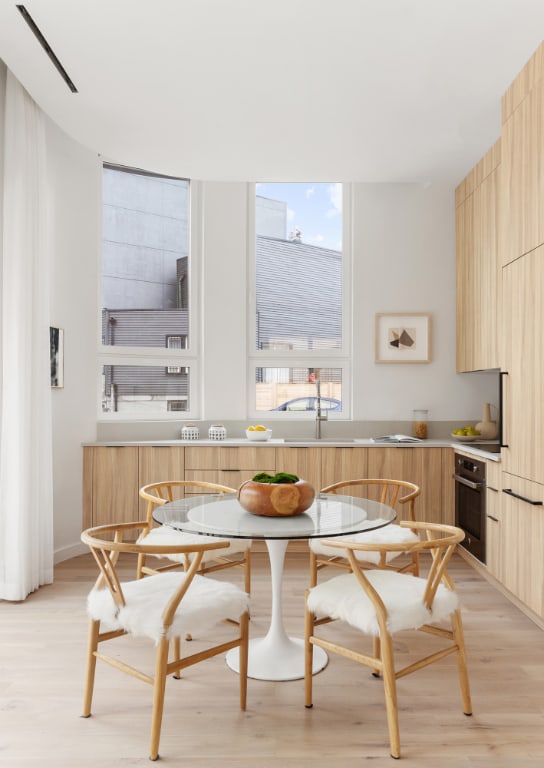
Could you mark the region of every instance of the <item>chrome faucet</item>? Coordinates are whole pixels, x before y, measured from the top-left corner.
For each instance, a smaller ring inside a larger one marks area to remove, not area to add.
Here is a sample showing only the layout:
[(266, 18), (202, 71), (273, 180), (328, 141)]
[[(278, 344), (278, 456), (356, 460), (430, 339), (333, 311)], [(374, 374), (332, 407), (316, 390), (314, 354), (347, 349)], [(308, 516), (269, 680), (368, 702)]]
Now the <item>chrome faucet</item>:
[(319, 377), (316, 381), (316, 390), (317, 388), (316, 396), (316, 430), (315, 435), (316, 439), (321, 439), (321, 425), (322, 421), (326, 421), (328, 417), (327, 411), (322, 411), (321, 402), (321, 393), (320, 382)]

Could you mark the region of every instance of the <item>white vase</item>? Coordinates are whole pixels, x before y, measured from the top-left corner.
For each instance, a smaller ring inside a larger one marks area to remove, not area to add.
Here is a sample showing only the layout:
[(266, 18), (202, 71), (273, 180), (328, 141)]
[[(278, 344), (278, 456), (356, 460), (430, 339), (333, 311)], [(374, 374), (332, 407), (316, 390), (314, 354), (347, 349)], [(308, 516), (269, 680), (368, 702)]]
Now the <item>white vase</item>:
[(495, 439), (498, 435), (498, 429), (497, 422), (491, 420), (491, 407), (489, 403), (485, 403), (483, 407), (482, 421), (476, 424), (476, 428), (480, 433), (481, 438), (488, 440)]

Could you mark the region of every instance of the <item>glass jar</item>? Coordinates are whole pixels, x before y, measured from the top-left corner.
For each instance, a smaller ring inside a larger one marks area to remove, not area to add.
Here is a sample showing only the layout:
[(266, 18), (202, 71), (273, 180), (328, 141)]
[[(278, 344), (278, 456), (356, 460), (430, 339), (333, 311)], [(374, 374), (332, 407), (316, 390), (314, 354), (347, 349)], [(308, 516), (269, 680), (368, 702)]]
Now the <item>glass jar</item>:
[(413, 411), (413, 436), (420, 439), (427, 439), (427, 432), (428, 410), (422, 409), (417, 409)]

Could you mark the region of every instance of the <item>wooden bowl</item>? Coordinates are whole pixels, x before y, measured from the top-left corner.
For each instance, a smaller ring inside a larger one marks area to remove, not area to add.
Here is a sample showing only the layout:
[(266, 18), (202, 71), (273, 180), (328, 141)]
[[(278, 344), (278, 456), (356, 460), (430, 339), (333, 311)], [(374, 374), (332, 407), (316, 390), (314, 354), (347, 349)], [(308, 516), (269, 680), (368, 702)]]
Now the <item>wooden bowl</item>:
[(241, 484), (238, 490), (238, 499), (243, 508), (252, 514), (264, 516), (290, 516), (300, 514), (310, 507), (313, 502), (315, 495), (314, 489), (306, 480), (300, 480), (295, 483), (262, 483), (251, 480), (247, 480)]

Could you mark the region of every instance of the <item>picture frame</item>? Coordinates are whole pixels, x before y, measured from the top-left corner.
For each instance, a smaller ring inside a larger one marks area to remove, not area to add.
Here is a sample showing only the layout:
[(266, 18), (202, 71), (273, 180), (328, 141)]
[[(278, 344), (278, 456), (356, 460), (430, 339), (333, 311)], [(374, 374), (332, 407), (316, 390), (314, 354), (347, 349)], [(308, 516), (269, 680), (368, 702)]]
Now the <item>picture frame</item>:
[(431, 359), (431, 314), (406, 312), (404, 313), (377, 313), (375, 319), (375, 363), (429, 363)]
[(64, 388), (64, 330), (60, 328), (50, 327), (50, 364), (51, 388)]

